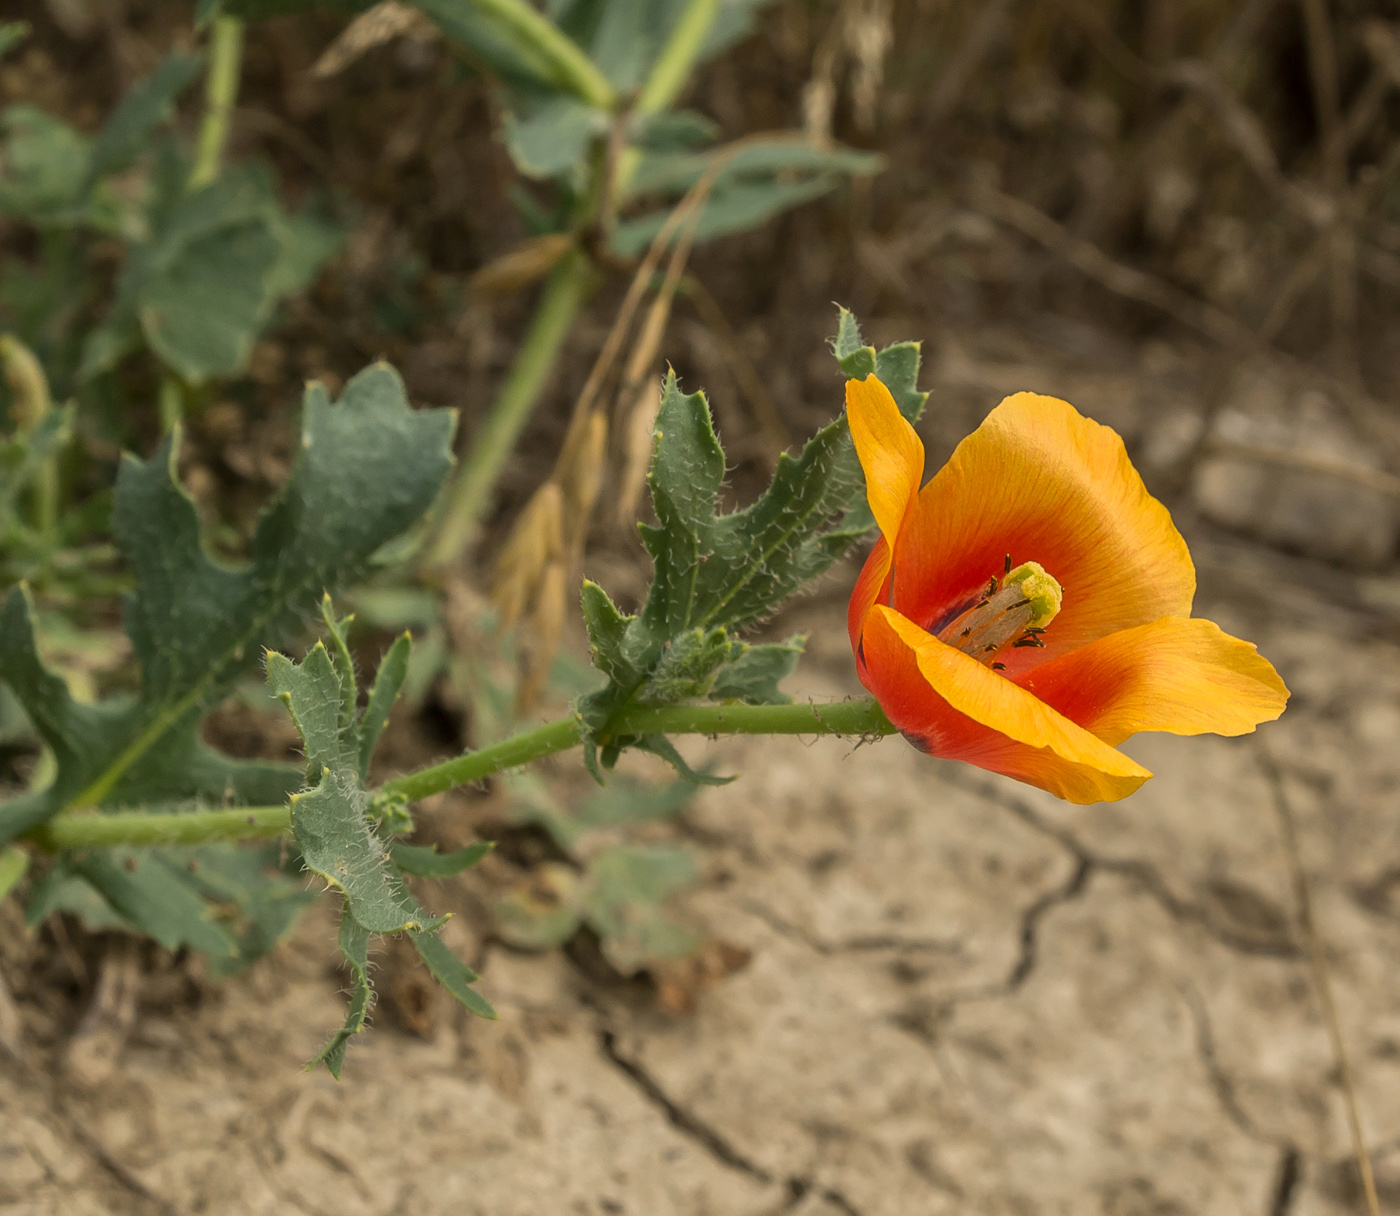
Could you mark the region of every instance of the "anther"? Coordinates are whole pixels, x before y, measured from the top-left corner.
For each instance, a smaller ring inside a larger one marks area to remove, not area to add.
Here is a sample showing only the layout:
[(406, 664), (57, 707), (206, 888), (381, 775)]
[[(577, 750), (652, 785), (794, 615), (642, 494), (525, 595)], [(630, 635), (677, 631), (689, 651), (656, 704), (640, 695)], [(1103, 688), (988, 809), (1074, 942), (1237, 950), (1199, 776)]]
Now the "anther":
[(1044, 648), (1041, 635), (1059, 610), (1062, 596), (1058, 582), (1037, 563), (1028, 562), (1006, 571), (1002, 580), (993, 575), (977, 600), (945, 624), (937, 636), (997, 670), (1005, 670), (1005, 664), (995, 665), (991, 661), (1002, 648)]

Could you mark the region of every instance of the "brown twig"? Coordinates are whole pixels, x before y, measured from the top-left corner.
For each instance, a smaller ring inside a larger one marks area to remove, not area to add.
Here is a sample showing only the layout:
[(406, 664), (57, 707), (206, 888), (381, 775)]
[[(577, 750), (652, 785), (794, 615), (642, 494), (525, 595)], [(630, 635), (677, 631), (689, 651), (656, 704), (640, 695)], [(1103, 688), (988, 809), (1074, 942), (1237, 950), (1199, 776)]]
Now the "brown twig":
[(1310, 881), (1302, 863), (1294, 817), (1281, 772), (1268, 745), (1260, 740), (1257, 745), (1261, 766), (1269, 784), (1289, 865), (1299, 918), (1307, 940), (1313, 982), (1329, 1037), (1335, 1065), (1342, 1084), (1348, 1124), (1369, 1216), (1381, 1216), (1370, 1156), (1365, 1143), (1354, 1076), (1346, 1049), (1322, 940), (1314, 908)]
[(1057, 255), (1112, 292), (1164, 312), (1183, 325), (1223, 343), (1247, 347), (1257, 344), (1253, 334), (1227, 313), (1146, 272), (1113, 260), (1095, 245), (1075, 235), (1028, 202), (979, 183), (972, 189), (971, 203), (985, 215), (1021, 232)]
[(702, 282), (693, 275), (687, 275), (682, 285), (683, 292), (694, 306), (703, 324), (721, 346), (728, 361), (733, 375), (771, 449), (770, 463), (776, 463), (777, 455), (791, 446), (793, 439), (765, 382), (748, 356), (722, 308)]
[[(1334, 202), (1339, 202), (1346, 188), (1346, 165), (1342, 134), (1336, 53), (1326, 0), (1299, 0), (1303, 11), (1311, 83), (1320, 132), (1322, 180)], [(1351, 225), (1333, 224), (1328, 242), (1334, 351), (1343, 373), (1357, 379), (1355, 337), (1357, 313), (1355, 237)]]
[(1248, 461), (1273, 464), (1322, 474), (1351, 482), (1390, 496), (1400, 498), (1400, 478), (1380, 470), (1345, 462), (1312, 456), (1306, 453), (1214, 440), (1203, 445), (1201, 455), (1233, 458)]

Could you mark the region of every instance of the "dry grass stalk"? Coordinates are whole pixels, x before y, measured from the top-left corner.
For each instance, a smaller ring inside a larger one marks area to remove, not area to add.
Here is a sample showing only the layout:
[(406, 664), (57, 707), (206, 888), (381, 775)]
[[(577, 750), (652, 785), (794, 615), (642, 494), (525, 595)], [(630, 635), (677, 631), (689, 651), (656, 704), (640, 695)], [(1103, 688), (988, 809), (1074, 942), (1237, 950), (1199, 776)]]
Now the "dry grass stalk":
[(493, 599), (499, 611), (503, 628), (516, 623), (534, 599), (545, 567), (563, 553), (564, 495), (559, 484), (552, 480), (545, 483), (526, 504), (498, 558), (493, 585)]
[(770, 467), (776, 465), (778, 455), (792, 445), (793, 439), (763, 378), (748, 355), (723, 310), (701, 281), (690, 274), (683, 281), (683, 290), (695, 308), (704, 327), (723, 352), (730, 371), (747, 403), (768, 449), (766, 459)]
[(985, 215), (1017, 230), (1064, 259), (1081, 272), (1114, 293), (1163, 311), (1185, 326), (1221, 342), (1246, 347), (1255, 344), (1254, 336), (1233, 317), (1211, 304), (1200, 301), (1178, 287), (1138, 269), (1115, 261), (1093, 244), (1077, 236), (1026, 201), (1001, 192), (989, 186), (979, 185), (972, 190), (971, 203)]
[(1270, 787), (1290, 870), (1298, 916), (1307, 940), (1312, 979), (1330, 1041), (1336, 1071), (1342, 1085), (1347, 1122), (1369, 1216), (1380, 1216), (1380, 1207), (1369, 1152), (1366, 1145), (1353, 1072), (1342, 1032), (1323, 942), (1317, 921), (1309, 878), (1302, 862), (1295, 821), (1280, 769), (1269, 747), (1261, 741), (1258, 746), (1261, 764)]
[[(576, 403), (564, 443), (550, 477), (535, 494), (513, 528), (497, 568), (493, 598), (499, 607), (503, 627), (520, 622), (516, 711), (519, 716), (534, 707), (546, 687), (548, 672), (559, 644), (566, 615), (568, 581), (581, 556), (607, 463), (608, 411), (601, 392), (620, 355), (637, 310), (671, 239), (679, 234), (659, 300), (674, 292), (690, 248), (694, 229), (720, 165), (715, 162), (669, 215), (637, 270), (612, 327)], [(651, 351), (642, 363), (635, 352), (626, 369), (630, 375), (654, 359), (669, 306), (669, 298), (659, 317), (655, 304), (649, 314), (637, 349)]]
[[(616, 397), (620, 414), (618, 428), (625, 438), (625, 452), (614, 513), (620, 525), (626, 527), (634, 520), (649, 461), (651, 432), (660, 400), (656, 391), (643, 385), (657, 356), (675, 296), (681, 282), (693, 241), (694, 222), (690, 222), (681, 232), (672, 253), (665, 277), (649, 311), (624, 373), (622, 383)], [(644, 445), (639, 438), (644, 431), (647, 437)]]
[(891, 0), (843, 0), (814, 53), (811, 72), (802, 96), (803, 124), (809, 140), (818, 145), (830, 144), (832, 136), (832, 121), (841, 69), (849, 62), (851, 69), (851, 93), (856, 125), (863, 131), (874, 130), (885, 57), (893, 41)]
[(525, 241), (476, 271), (468, 280), (468, 289), (479, 295), (489, 297), (503, 297), (514, 293), (544, 277), (574, 245), (576, 239), (572, 233), (549, 233)]
[(856, 126), (866, 133), (875, 129), (886, 54), (893, 42), (892, 17), (892, 0), (865, 0), (864, 5), (850, 24), (850, 51), (853, 61), (851, 92)]
[(355, 17), (324, 51), (310, 71), (314, 77), (324, 79), (340, 73), (372, 49), (402, 35), (408, 35), (421, 42), (432, 41), (441, 37), (441, 33), (433, 23), (418, 10), (395, 0), (383, 0), (379, 4)]

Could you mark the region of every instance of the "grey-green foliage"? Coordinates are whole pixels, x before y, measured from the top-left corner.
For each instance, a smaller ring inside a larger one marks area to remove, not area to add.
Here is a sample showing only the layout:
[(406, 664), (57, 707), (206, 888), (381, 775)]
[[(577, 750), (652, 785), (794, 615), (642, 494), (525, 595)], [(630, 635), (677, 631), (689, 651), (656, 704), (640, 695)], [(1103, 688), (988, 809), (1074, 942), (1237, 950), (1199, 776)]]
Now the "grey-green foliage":
[[(594, 662), (609, 678), (608, 687), (580, 701), (580, 713), (606, 745), (600, 756), (606, 768), (624, 745), (663, 751), (660, 739), (609, 739), (608, 723), (622, 707), (635, 701), (660, 706), (694, 698), (740, 699), (760, 704), (782, 699), (776, 682), (791, 669), (800, 648), (797, 638), (783, 646), (749, 646), (735, 637), (825, 570), (873, 525), (862, 497), (863, 479), (843, 413), (817, 433), (796, 457), (782, 454), (768, 489), (751, 506), (723, 515), (715, 511), (725, 472), (725, 459), (703, 394), (685, 395), (671, 372), (667, 378), (654, 432), (655, 446), (648, 480), (657, 524), (641, 525), (642, 539), (653, 560), (653, 581), (643, 608), (634, 616), (623, 615), (596, 583), (583, 584), (583, 608)], [(917, 390), (918, 344), (900, 342), (878, 353), (863, 343), (854, 316), (842, 309), (834, 349), (841, 372), (856, 379), (878, 372), (907, 418), (916, 419), (927, 395)]]
[[(635, 198), (677, 198), (706, 173), (713, 171), (713, 187), (694, 228), (694, 239), (700, 242), (756, 228), (781, 213), (832, 191), (852, 176), (870, 176), (880, 171), (884, 162), (878, 155), (839, 147), (818, 147), (793, 136), (779, 136), (706, 150), (660, 150), (643, 155), (629, 191)], [(635, 255), (647, 246), (665, 223), (670, 208), (662, 207), (618, 223), (612, 234), (613, 249), (625, 256)]]
[(333, 230), (309, 217), (290, 218), (281, 213), (269, 174), (258, 165), (229, 170), (203, 189), (177, 196), (152, 227), (148, 239), (132, 245), (118, 285), (117, 294), (102, 325), (87, 338), (78, 375), (85, 379), (106, 370), (144, 342), (170, 367), (191, 384), (235, 374), (245, 365), (252, 345), (279, 297), (303, 287), (339, 238)]
[[(175, 478), (179, 434), (170, 436), (150, 460), (125, 459), (118, 478), (112, 514), (115, 537), (131, 569), (135, 588), (126, 601), (125, 623), (141, 673), (140, 693), (89, 704), (75, 700), (62, 677), (45, 666), (36, 649), (31, 607), (24, 587), (13, 589), (0, 612), (0, 674), (53, 754), (57, 774), (49, 786), (0, 805), (0, 841), (12, 839), (72, 804), (104, 809), (138, 804), (179, 813), (197, 804), (278, 803), (303, 782), (297, 767), (231, 760), (200, 740), (202, 718), (259, 661), (263, 648), (295, 635), (322, 594), (364, 576), (376, 551), (420, 520), (449, 469), (453, 419), (449, 411), (412, 411), (396, 372), (378, 364), (353, 379), (336, 405), (318, 384), (307, 389), (299, 459), (286, 486), (260, 520), (248, 565), (234, 569), (211, 560), (202, 547), (195, 506)], [(140, 930), (167, 944), (190, 944), (234, 961), (253, 956), (276, 940), (299, 905), (290, 878), (242, 868), (241, 851), (210, 845), (202, 853), (160, 848), (138, 855), (97, 849), (58, 864), (35, 892), (33, 908), (38, 916), (61, 907)], [(406, 643), (394, 649), (365, 711), (353, 761), (358, 772), (383, 721), (406, 659)]]
[[(843, 148), (819, 148), (790, 136), (739, 148), (695, 149), (715, 138), (715, 124), (691, 111), (669, 109), (633, 115), (624, 126), (625, 142), (636, 155), (617, 183), (620, 203), (649, 202), (649, 209), (612, 227), (611, 242), (615, 253), (632, 257), (649, 243), (665, 221), (676, 198), (721, 157), (725, 163), (693, 233), (697, 242), (752, 229), (774, 216), (833, 190), (851, 176), (879, 172), (880, 157)], [(613, 113), (574, 93), (532, 46), (471, 0), (415, 0), (415, 6), (428, 15), (466, 56), (499, 83), (504, 142), (518, 170), (528, 178), (553, 181), (568, 198), (587, 204), (591, 174), (615, 121)], [(623, 98), (642, 88), (691, 0), (560, 0), (544, 5), (546, 14), (587, 56)], [(729, 0), (719, 5), (696, 62), (698, 67), (745, 36), (767, 0)]]
[(27, 922), (34, 926), (57, 911), (73, 913), (94, 930), (122, 928), (142, 932), (168, 948), (187, 946), (207, 952), (214, 974), (230, 974), (267, 953), (291, 927), (300, 911), (316, 897), (283, 866), (279, 845), (247, 846), (214, 843), (199, 846), (146, 849), (109, 848), (61, 858), (34, 885), (26, 911)]
[[(44, 244), (40, 277), (29, 284), (14, 276), (0, 311), (13, 312), (11, 323), (36, 347), (64, 394), (110, 368), (144, 344), (183, 379), (193, 384), (241, 372), (257, 335), (271, 319), (278, 301), (306, 286), (343, 237), (340, 227), (313, 210), (290, 216), (281, 208), (271, 174), (260, 164), (233, 168), (202, 189), (188, 191), (190, 163), (186, 148), (168, 131), (175, 104), (199, 73), (202, 57), (173, 51), (122, 99), (93, 138), (38, 108), (21, 102), (0, 111), (0, 213), (65, 238)], [(97, 327), (56, 344), (57, 333), (87, 315), (94, 289), (73, 256), (79, 241), (94, 233), (119, 237), (127, 250), (115, 293)], [(145, 189), (112, 189), (112, 178), (135, 168)], [(77, 358), (58, 350), (72, 344)]]
[(565, 809), (538, 779), (526, 776), (513, 779), (512, 817), (515, 822), (539, 824), (574, 861), (571, 865), (549, 863), (495, 901), (494, 910), (499, 935), (517, 948), (539, 950), (563, 943), (584, 925), (595, 932), (605, 957), (623, 974), (631, 974), (652, 962), (691, 955), (705, 942), (703, 936), (666, 913), (667, 900), (699, 877), (694, 861), (684, 848), (628, 842), (602, 843), (636, 825), (675, 817), (691, 802), (696, 786), (684, 780), (660, 785), (617, 779)]
[(349, 1038), (363, 1027), (372, 996), (366, 964), (370, 935), (407, 932), (425, 964), (455, 998), (478, 1016), (494, 1017), (492, 1009), (471, 986), (478, 977), (441, 942), (436, 932), (446, 918), (428, 916), (404, 882), (404, 873), (442, 877), (477, 863), (487, 850), (478, 847), (445, 856), (388, 841), (374, 814), (366, 780), (371, 754), (407, 672), (409, 636), (401, 636), (382, 661), (363, 711), (345, 631), (350, 619), (337, 620), (326, 596), (322, 611), (331, 646), (319, 641), (299, 664), (276, 652), (267, 653), (267, 682), (290, 712), (302, 738), (307, 762), (307, 789), (291, 798), (291, 825), (305, 868), (342, 893), (341, 949), (352, 971), (353, 990), (346, 1022), (311, 1063), (325, 1064), (338, 1078)]

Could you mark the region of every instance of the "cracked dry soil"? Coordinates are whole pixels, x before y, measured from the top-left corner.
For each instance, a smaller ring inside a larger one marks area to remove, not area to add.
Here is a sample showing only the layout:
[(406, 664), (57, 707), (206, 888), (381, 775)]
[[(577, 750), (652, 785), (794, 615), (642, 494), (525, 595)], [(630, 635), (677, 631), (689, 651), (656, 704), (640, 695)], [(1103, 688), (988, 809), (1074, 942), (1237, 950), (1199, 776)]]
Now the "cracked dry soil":
[[(6, 1073), (0, 1086), (0, 1209), (19, 1216), (137, 1213), (703, 1216), (1101, 1213), (1105, 1216), (1328, 1216), (1361, 1210), (1337, 1082), (1300, 944), (1273, 796), (1258, 748), (1276, 756), (1300, 831), (1386, 1209), (1400, 1212), (1400, 751), (1400, 647), (1316, 599), (1296, 572), (1289, 591), (1266, 569), (1277, 620), (1252, 610), (1265, 596), (1238, 583), (1242, 563), (1224, 552), (1236, 583), (1198, 609), (1260, 642), (1295, 691), (1289, 714), (1252, 740), (1141, 738), (1127, 748), (1159, 775), (1126, 803), (1077, 809), (976, 770), (932, 762), (895, 741), (863, 748), (840, 740), (731, 743), (716, 749), (742, 781), (701, 794), (686, 827), (708, 873), (686, 910), (715, 934), (753, 949), (749, 967), (703, 995), (694, 1015), (673, 1019), (589, 983), (565, 957), (488, 952), (482, 985), (503, 1016), (497, 1024), (445, 1017), (425, 1040), (379, 1025), (354, 1045), (344, 1083), (299, 1068), (341, 1013), (328, 909), (313, 913), (285, 949), (192, 1010), (144, 1018), (114, 1077), (82, 1095), (46, 1075)], [(817, 638), (806, 691), (819, 696), (846, 692), (841, 638)]]

